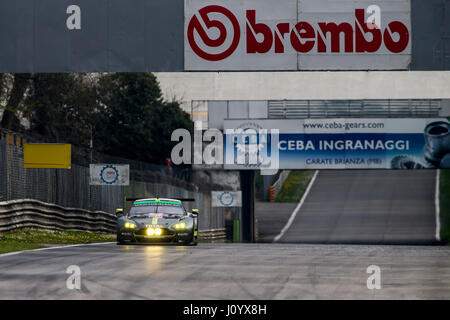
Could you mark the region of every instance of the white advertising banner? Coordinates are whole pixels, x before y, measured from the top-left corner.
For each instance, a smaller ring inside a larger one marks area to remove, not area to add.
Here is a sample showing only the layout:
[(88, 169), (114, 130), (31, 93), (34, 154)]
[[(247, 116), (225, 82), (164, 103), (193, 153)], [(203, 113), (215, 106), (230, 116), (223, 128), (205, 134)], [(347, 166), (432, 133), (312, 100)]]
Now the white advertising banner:
[(271, 1), (249, 0), (185, 0), (185, 35), (184, 46), (186, 71), (215, 70), (387, 70), (407, 69), (411, 59), (411, 9), (410, 0), (285, 0)]
[(90, 185), (115, 185), (128, 186), (130, 174), (129, 165), (119, 164), (90, 164)]
[(212, 207), (241, 207), (242, 205), (242, 195), (241, 191), (212, 191), (211, 194), (211, 203)]

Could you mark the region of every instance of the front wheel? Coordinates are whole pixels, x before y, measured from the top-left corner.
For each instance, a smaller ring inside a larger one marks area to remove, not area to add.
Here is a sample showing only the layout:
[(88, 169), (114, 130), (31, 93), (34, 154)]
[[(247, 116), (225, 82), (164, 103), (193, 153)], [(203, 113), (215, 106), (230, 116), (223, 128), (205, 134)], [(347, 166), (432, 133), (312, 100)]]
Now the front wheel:
[(185, 245), (188, 246), (196, 246), (198, 245), (198, 241), (197, 236), (193, 235), (191, 240), (190, 242), (186, 242)]
[(118, 237), (117, 235), (116, 241), (117, 245), (123, 245), (124, 243), (124, 242), (119, 235)]

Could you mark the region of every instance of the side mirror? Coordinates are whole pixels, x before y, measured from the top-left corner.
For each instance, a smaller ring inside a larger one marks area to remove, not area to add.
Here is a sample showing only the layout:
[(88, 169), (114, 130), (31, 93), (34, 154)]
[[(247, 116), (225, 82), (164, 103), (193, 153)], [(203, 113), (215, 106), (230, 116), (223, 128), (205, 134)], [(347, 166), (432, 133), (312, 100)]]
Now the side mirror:
[(192, 209), (192, 214), (198, 215), (199, 214), (199, 210), (197, 209)]
[(116, 215), (119, 217), (124, 215), (123, 209), (121, 208), (117, 208), (115, 211)]

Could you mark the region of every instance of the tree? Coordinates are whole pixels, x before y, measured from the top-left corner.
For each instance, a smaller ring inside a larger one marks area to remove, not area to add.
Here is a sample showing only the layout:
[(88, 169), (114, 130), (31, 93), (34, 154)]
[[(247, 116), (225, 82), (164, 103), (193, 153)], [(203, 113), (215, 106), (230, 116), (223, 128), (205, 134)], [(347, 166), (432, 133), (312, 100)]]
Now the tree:
[[(192, 123), (188, 114), (181, 110), (178, 102), (164, 102), (160, 88), (155, 76), (149, 73), (72, 74), (38, 74), (14, 75), (7, 81), (0, 77), (0, 98), (2, 92), (7, 92), (3, 96), (3, 103), (8, 106), (1, 123), (7, 128), (13, 128), (17, 110), (23, 112), (30, 122), (30, 133), (41, 137), (42, 142), (61, 142), (88, 147), (92, 135), (94, 142), (94, 148), (98, 151), (127, 158), (156, 163), (164, 163), (165, 158), (169, 157), (175, 142), (171, 142), (171, 132), (178, 128), (192, 129)], [(10, 90), (1, 90), (8, 87)]]
[(166, 157), (170, 157), (171, 149), (175, 143), (171, 142), (171, 132), (178, 128), (192, 129), (192, 124), (188, 114), (181, 110), (177, 102), (168, 103), (163, 100), (161, 91), (155, 76), (150, 73), (115, 73), (101, 76), (98, 85), (98, 93), (100, 108), (100, 119), (97, 124), (95, 145), (100, 147), (101, 151), (127, 158), (157, 163), (163, 163)]
[(193, 125), (188, 114), (182, 110), (177, 102), (172, 102), (159, 105), (154, 108), (154, 114), (152, 127), (153, 129), (152, 135), (159, 138), (153, 145), (152, 152), (154, 159), (164, 159), (170, 156), (172, 149), (176, 143), (171, 141), (171, 137), (172, 133), (175, 129), (182, 128), (190, 130), (192, 133)]
[(31, 131), (42, 136), (49, 142), (65, 142), (85, 146), (89, 144), (91, 129), (94, 125), (97, 109), (97, 99), (95, 87), (89, 82), (89, 78), (82, 74), (35, 74), (32, 81), (29, 94), (25, 101), (25, 107), (26, 113), (31, 122)]
[[(20, 123), (15, 113), (20, 110), (20, 105), (24, 97), (29, 85), (31, 76), (30, 74), (13, 74), (12, 77), (13, 77), (10, 91), (8, 96), (5, 100), (7, 101), (0, 126), (3, 128), (8, 129), (20, 130)], [(0, 83), (0, 93), (3, 95), (4, 88), (7, 87), (6, 78), (4, 74), (1, 74)]]

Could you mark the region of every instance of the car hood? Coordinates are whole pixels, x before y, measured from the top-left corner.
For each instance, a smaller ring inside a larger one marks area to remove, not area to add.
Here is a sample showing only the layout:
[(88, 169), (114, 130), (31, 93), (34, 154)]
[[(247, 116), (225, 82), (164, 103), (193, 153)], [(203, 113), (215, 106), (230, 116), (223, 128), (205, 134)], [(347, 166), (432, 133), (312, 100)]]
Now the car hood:
[(151, 217), (130, 217), (129, 219), (135, 222), (138, 228), (140, 228), (152, 225), (157, 225), (163, 227), (168, 227), (177, 222), (186, 218), (187, 217), (177, 217), (171, 218), (167, 217), (161, 218), (157, 218), (155, 219)]

